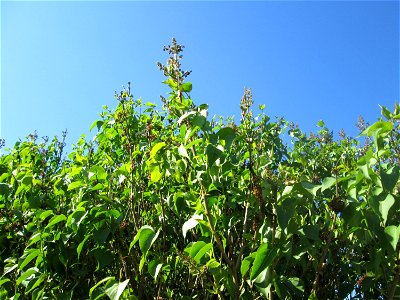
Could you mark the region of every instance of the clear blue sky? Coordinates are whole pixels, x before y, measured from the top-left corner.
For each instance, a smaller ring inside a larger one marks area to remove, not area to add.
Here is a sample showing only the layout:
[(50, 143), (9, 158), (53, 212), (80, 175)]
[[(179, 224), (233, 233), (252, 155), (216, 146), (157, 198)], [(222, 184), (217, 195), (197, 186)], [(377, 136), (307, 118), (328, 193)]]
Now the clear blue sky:
[(173, 37), (186, 46), (184, 53), (184, 68), (194, 70), (189, 79), (193, 84), (192, 96), (197, 104), (209, 103), (211, 114), (240, 117), (239, 103), (245, 86), (252, 88), (255, 104), (266, 104), (266, 112), (273, 117), (282, 116), (296, 123), (306, 131), (316, 130), (316, 123), (321, 119), (336, 133), (342, 128), (354, 136), (357, 132), (354, 125), (360, 115), (373, 122), (379, 116), (379, 104), (392, 108), (399, 99), (399, 2), (371, 1), (322, 1), (294, 2), (284, 1), (240, 2), (24, 2), (1, 1), (1, 137), (6, 139), (6, 145), (11, 148), (14, 142), (37, 129), (39, 136), (61, 134), (62, 130), (69, 129), (68, 144), (74, 143), (82, 133), (88, 133), (91, 123), (98, 118), (104, 104), (115, 108), (114, 91), (131, 80), (134, 96), (160, 104), (159, 95), (165, 95), (168, 90), (161, 82), (163, 77), (156, 65), (157, 61), (165, 62), (167, 56), (161, 50)]

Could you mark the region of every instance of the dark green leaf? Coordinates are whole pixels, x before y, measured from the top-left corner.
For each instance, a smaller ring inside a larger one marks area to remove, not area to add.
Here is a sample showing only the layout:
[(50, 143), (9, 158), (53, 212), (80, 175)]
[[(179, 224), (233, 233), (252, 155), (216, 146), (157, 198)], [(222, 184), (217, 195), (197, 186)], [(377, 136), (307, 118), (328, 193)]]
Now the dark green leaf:
[(387, 170), (385, 170), (381, 169), (380, 172), (381, 179), (383, 187), (387, 192), (391, 193), (395, 187), (399, 179), (399, 167), (397, 166), (395, 166)]
[(278, 204), (277, 209), (277, 214), (278, 224), (283, 228), (281, 229), (285, 229), (288, 225), (289, 220), (294, 216), (296, 204), (296, 199), (292, 198), (287, 198)]
[(206, 151), (207, 157), (207, 163), (209, 169), (216, 161), (218, 159), (221, 157), (223, 152), (221, 150), (214, 146), (210, 144), (207, 147)]
[(225, 142), (225, 147), (229, 152), (230, 146), (231, 148), (232, 143), (236, 136), (236, 134), (233, 128), (229, 127), (225, 127), (221, 129), (220, 129), (217, 134), (220, 140), (224, 140)]

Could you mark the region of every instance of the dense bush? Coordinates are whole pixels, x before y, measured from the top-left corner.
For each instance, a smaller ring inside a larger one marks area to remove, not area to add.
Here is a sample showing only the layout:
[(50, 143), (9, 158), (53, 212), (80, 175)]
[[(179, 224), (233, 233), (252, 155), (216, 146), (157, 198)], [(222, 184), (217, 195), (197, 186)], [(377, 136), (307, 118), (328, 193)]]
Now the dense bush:
[(154, 104), (132, 98), (129, 86), (116, 96), (118, 104), (114, 112), (105, 107), (100, 119), (94, 122), (91, 129), (99, 130), (92, 141), (81, 138), (68, 155), (64, 154), (64, 138), (40, 141), (35, 134), (20, 142), (0, 158), (0, 299), (95, 299), (105, 297), (114, 299), (255, 299), (260, 297), (287, 299), (343, 299), (347, 297), (375, 299), (392, 299), (400, 297), (400, 265), (399, 248), (400, 220), (399, 171), (400, 153), (399, 130), (400, 108), (397, 104), (393, 113), (382, 106), (382, 118), (371, 126), (358, 122), (363, 138), (348, 138), (342, 131), (340, 140), (335, 140), (321, 120), (318, 133), (308, 135), (283, 119), (272, 121), (263, 113), (253, 116), (251, 91), (246, 89), (240, 104), (242, 114), (239, 124), (232, 119), (208, 118), (206, 105), (195, 106), (190, 97), (192, 83), (185, 81), (190, 72), (181, 71), (181, 46), (174, 42), (164, 49), (170, 56), (166, 65), (158, 64), (171, 91), (160, 112)]

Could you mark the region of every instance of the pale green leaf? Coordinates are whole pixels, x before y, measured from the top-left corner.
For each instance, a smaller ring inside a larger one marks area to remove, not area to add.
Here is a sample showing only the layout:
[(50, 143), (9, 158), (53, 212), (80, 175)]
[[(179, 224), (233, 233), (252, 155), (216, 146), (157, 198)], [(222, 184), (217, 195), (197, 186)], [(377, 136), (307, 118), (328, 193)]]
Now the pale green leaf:
[(164, 142), (160, 142), (153, 146), (153, 147), (150, 153), (150, 159), (153, 159), (160, 150), (166, 146), (166, 143)]
[(187, 158), (189, 158), (189, 156), (186, 149), (183, 145), (180, 145), (178, 149), (179, 154), (184, 157)]
[(316, 185), (309, 182), (301, 182), (302, 187), (308, 192), (315, 197), (317, 192), (321, 187), (321, 185)]
[(83, 182), (81, 181), (73, 181), (75, 182), (71, 182), (68, 186), (68, 191), (73, 190), (82, 186), (83, 186)]
[(184, 223), (182, 227), (183, 236), (186, 237), (187, 231), (193, 228), (199, 223), (198, 220), (202, 220), (203, 218), (203, 216), (202, 215), (194, 214), (191, 218)]
[(383, 223), (386, 224), (387, 219), (389, 210), (393, 205), (395, 202), (395, 200), (393, 196), (389, 194), (385, 199), (385, 200), (379, 202), (379, 210), (381, 215), (383, 219)]
[(332, 177), (328, 177), (324, 178), (324, 179), (322, 183), (321, 192), (322, 192), (328, 189), (336, 183), (336, 179)]

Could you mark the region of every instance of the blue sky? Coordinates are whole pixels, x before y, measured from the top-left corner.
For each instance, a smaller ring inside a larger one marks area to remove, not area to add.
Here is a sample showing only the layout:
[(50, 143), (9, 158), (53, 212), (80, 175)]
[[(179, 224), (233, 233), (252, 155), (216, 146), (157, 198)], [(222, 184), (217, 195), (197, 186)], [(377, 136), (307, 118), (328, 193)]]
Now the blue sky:
[(319, 1), (195, 2), (189, 1), (161, 2), (25, 2), (1, 1), (1, 137), (6, 139), (6, 147), (12, 147), (14, 142), (37, 129), (39, 136), (61, 135), (62, 130), (69, 130), (68, 145), (76, 142), (81, 133), (89, 133), (89, 127), (98, 117), (103, 105), (115, 107), (114, 91), (118, 91), (130, 80), (135, 98), (142, 97), (144, 101), (160, 103), (158, 95), (166, 95), (168, 89), (160, 82), (164, 79), (156, 65), (157, 61), (165, 62), (167, 56), (162, 50), (163, 45), (169, 44), (172, 37), (185, 46), (183, 67), (193, 71), (189, 79), (193, 84), (192, 97), (197, 104), (206, 103), (210, 104), (210, 114), (240, 117), (239, 103), (245, 86), (252, 88), (255, 104), (266, 104), (266, 113), (271, 116), (281, 116), (298, 124), (305, 131), (317, 130), (316, 123), (321, 119), (336, 133), (342, 128), (351, 135), (358, 134), (355, 125), (360, 114), (367, 120), (374, 121), (379, 117), (379, 104), (392, 108), (399, 99), (399, 1)]

